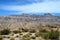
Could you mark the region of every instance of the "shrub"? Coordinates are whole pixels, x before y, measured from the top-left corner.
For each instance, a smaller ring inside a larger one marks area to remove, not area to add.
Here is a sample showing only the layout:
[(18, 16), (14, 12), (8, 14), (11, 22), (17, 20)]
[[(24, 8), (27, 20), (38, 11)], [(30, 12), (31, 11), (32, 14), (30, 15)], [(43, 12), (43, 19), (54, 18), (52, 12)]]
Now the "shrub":
[(0, 40), (3, 40), (3, 38), (0, 34)]
[(59, 40), (59, 33), (56, 29), (56, 31), (51, 30), (51, 32), (49, 32), (49, 39), (54, 40), (52, 39)]
[(40, 29), (39, 32), (40, 36), (41, 36), (45, 39), (47, 39), (49, 35), (49, 32), (45, 29)]
[(12, 40), (16, 40), (13, 38), (9, 39)]
[(27, 34), (22, 37), (26, 38), (31, 36)]
[(31, 40), (30, 35), (27, 34), (23, 36), (23, 40), (30, 40), (30, 38)]
[(13, 33), (18, 34), (16, 33), (20, 33), (22, 32), (18, 30), (14, 30)]
[(30, 32), (29, 35), (32, 35)]
[(40, 29), (39, 32), (45, 33), (49, 32), (45, 29)]
[(1, 36), (0, 39), (1, 40), (2, 40)]
[(32, 33), (35, 33), (37, 31), (33, 29), (28, 32)]
[(28, 32), (29, 30), (28, 29), (24, 29), (24, 30), (21, 31), (23, 32)]
[(35, 34), (37, 38), (38, 37), (40, 36), (39, 32)]
[(33, 36), (30, 38), (35, 39), (37, 38)]
[(49, 34), (47, 33), (41, 33), (41, 36), (45, 39), (47, 39), (49, 36)]
[(31, 38), (27, 37), (29, 38), (23, 38), (23, 40), (31, 40)]
[(20, 35), (23, 35), (21, 32)]
[(9, 35), (11, 31), (8, 29), (3, 29), (5, 30), (1, 30), (1, 35)]

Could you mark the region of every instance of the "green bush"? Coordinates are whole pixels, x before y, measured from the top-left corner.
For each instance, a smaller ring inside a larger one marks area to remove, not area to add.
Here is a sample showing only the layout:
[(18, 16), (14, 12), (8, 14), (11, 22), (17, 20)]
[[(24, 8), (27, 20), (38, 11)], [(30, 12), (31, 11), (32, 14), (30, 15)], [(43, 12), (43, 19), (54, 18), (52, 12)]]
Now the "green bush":
[(42, 29), (42, 27), (39, 31), (39, 35), (45, 39), (47, 39), (49, 35), (49, 33), (46, 29)]
[(34, 35), (36, 35), (36, 37), (40, 37), (40, 33), (38, 32)]
[(20, 33), (22, 32), (18, 30), (14, 30), (13, 33), (18, 34), (16, 33)]
[(54, 40), (52, 39), (59, 40), (59, 33), (56, 29), (56, 31), (51, 30), (51, 32), (49, 32), (49, 39)]
[(31, 40), (30, 35), (27, 34), (23, 36), (23, 40), (30, 40), (30, 38)]
[(9, 39), (12, 40), (16, 40), (13, 38)]
[(31, 39), (35, 39), (37, 38), (32, 36)]
[(24, 29), (24, 30), (21, 31), (23, 32), (28, 32), (29, 30), (28, 29)]
[(33, 29), (28, 32), (32, 33), (35, 33), (37, 31)]
[(11, 31), (8, 29), (3, 29), (5, 30), (1, 30), (0, 34), (3, 35), (9, 35)]
[(43, 33), (47, 33), (48, 31), (45, 29), (40, 29), (39, 32)]
[(29, 33), (29, 35), (32, 35), (32, 33)]
[(24, 38), (21, 40), (31, 40), (31, 38), (27, 37), (29, 38)]
[(40, 29), (39, 31), (41, 36), (46, 39), (49, 38), (47, 39), (55, 40), (59, 40), (59, 33), (56, 29), (56, 31), (52, 30), (49, 32), (48, 31), (44, 29)]
[(22, 37), (26, 38), (31, 36), (27, 34)]
[(0, 34), (0, 40), (3, 40), (3, 38)]
[(2, 40), (1, 36), (0, 39), (1, 40)]
[(48, 33), (42, 33), (40, 34), (42, 38), (43, 37), (45, 39), (46, 39), (50, 36), (49, 35)]
[(20, 35), (23, 35), (21, 32)]

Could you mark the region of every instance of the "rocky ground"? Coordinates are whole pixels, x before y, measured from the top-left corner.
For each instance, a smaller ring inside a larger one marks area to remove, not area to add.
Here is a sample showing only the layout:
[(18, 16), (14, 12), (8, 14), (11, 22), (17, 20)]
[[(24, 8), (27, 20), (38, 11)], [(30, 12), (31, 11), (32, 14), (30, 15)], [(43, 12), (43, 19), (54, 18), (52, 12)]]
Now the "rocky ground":
[[(33, 29), (27, 29), (26, 28), (24, 29), (25, 28), (17, 29), (17, 30), (14, 30), (12, 31), (10, 30), (10, 33), (8, 35), (4, 35), (7, 34), (8, 31), (5, 31), (9, 29), (5, 29), (0, 31), (0, 38), (1, 40), (50, 40), (49, 37), (52, 37), (53, 38), (53, 37), (56, 37), (57, 40), (59, 39), (59, 36), (60, 36), (60, 31), (59, 31), (59, 28), (54, 28), (54, 27), (53, 28), (52, 27), (45, 27), (43, 28), (43, 27), (36, 29), (34, 27)], [(50, 32), (53, 36), (50, 36)], [(1, 32), (2, 32), (2, 35)], [(3, 31), (3, 32), (2, 31)], [(3, 33), (4, 33), (4, 34)], [(58, 37), (58, 38), (57, 37)], [(2, 39), (1, 39), (2, 38)]]
[[(6, 16), (0, 17), (0, 40), (51, 40), (49, 39), (54, 40), (52, 39), (56, 40), (54, 39), (58, 40), (60, 37), (60, 17), (58, 16), (59, 17), (55, 16), (54, 16), (48, 13), (49, 14), (45, 14), (44, 16), (30, 15), (32, 16), (24, 15), (26, 14), (15, 16), (17, 15)], [(7, 34), (7, 35), (6, 36), (6, 34)], [(50, 35), (51, 35), (51, 36), (50, 37)]]

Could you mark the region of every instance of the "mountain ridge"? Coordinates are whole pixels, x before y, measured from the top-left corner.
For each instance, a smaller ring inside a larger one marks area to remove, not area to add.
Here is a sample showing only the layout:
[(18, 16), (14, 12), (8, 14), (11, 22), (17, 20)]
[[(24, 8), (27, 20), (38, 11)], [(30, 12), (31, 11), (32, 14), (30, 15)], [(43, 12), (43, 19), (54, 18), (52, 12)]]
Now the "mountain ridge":
[(48, 13), (45, 14), (40, 16), (41, 15), (35, 15), (37, 14), (30, 15), (26, 14), (16, 15), (4, 16), (0, 16), (0, 23), (1, 21), (4, 22), (12, 22), (10, 21), (15, 22), (56, 22), (60, 23), (60, 16), (53, 16), (52, 14)]
[(8, 28), (12, 30), (20, 28), (33, 28), (31, 27), (36, 28), (39, 26), (40, 27), (39, 25), (42, 24), (43, 25), (50, 24), (48, 25), (60, 24), (60, 16), (54, 16), (49, 13), (46, 14), (42, 15), (44, 16), (34, 15), (25, 15), (27, 14), (20, 15), (16, 15), (4, 16), (0, 16), (0, 27), (1, 29), (6, 28)]

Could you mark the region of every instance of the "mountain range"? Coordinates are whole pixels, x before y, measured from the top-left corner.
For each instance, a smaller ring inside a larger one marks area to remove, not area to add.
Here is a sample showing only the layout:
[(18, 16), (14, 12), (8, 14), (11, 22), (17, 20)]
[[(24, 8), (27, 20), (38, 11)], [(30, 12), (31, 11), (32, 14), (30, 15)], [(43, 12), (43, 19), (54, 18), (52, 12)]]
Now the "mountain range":
[(0, 22), (41, 22), (50, 23), (48, 22), (53, 23), (60, 23), (60, 16), (53, 16), (52, 14), (48, 13), (47, 13), (43, 15), (35, 15), (37, 14), (30, 15), (26, 14), (16, 15), (4, 16), (0, 16)]
[(51, 25), (60, 24), (60, 16), (53, 16), (52, 14), (48, 13), (47, 13), (43, 15), (35, 15), (37, 14), (30, 15), (26, 14), (16, 15), (2, 16), (0, 16), (0, 29), (3, 29), (8, 28), (12, 30), (20, 28), (30, 28), (35, 27), (33, 28), (38, 27), (40, 27), (40, 24), (44, 25), (48, 24)]

